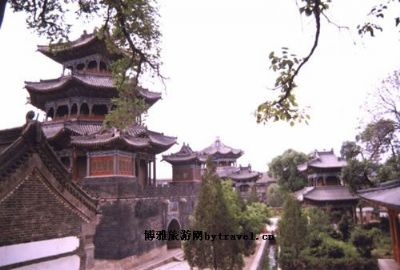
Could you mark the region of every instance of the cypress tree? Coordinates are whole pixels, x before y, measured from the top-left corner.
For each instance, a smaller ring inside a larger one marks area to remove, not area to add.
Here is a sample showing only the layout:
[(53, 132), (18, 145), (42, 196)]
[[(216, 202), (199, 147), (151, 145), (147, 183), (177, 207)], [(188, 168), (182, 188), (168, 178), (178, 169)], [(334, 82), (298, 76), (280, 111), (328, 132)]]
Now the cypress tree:
[(184, 252), (190, 266), (202, 268), (221, 269), (242, 269), (243, 263), (243, 257), (242, 252), (243, 248), (243, 244), (241, 240), (222, 240), (218, 239), (218, 235), (232, 234), (240, 234), (241, 230), (238, 218), (233, 207), (228, 205), (220, 179), (215, 173), (215, 168), (211, 161), (208, 159), (206, 170), (202, 178), (202, 184), (194, 214), (190, 227), (193, 236), (195, 231), (200, 231), (209, 235), (217, 235), (217, 238), (213, 241), (204, 239), (204, 234), (202, 240), (193, 240), (193, 237), (188, 241), (184, 243)]

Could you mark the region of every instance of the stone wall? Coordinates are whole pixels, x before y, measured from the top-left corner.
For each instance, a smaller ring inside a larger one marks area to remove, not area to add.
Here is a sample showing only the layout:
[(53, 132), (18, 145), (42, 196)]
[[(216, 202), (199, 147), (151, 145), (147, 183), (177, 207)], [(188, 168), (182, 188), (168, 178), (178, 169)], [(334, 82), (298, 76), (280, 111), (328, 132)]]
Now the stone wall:
[(166, 245), (166, 241), (145, 241), (144, 234), (145, 230), (156, 230), (154, 231), (166, 230), (171, 220), (176, 219), (182, 228), (187, 227), (190, 215), (193, 211), (197, 194), (199, 190), (199, 183), (182, 183), (161, 187), (150, 186), (143, 188), (139, 186), (134, 178), (121, 178), (115, 177), (111, 178), (99, 178), (85, 179), (82, 183), (85, 189), (100, 197), (100, 209), (101, 213), (94, 238), (95, 250), (95, 259), (121, 259), (133, 256), (139, 256)]

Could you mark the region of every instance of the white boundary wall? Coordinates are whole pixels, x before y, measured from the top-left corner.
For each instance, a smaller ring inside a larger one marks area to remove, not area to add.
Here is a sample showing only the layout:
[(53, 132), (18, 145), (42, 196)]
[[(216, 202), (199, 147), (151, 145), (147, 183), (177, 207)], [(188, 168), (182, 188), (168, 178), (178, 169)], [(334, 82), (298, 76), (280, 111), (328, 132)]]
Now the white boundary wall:
[[(38, 259), (62, 254), (75, 251), (79, 246), (79, 239), (75, 236), (68, 236), (70, 237), (58, 238), (52, 239), (19, 244), (4, 246), (0, 247), (0, 267), (3, 266)], [(31, 268), (34, 269), (39, 269), (37, 268)]]

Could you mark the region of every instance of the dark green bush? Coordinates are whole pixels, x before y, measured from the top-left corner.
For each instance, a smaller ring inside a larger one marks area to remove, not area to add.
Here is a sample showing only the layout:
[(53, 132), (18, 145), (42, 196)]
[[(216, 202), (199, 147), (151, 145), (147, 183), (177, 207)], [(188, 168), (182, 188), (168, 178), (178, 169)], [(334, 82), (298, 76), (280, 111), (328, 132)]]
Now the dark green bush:
[(305, 267), (305, 269), (320, 270), (376, 270), (378, 269), (377, 265), (377, 261), (373, 259), (357, 258), (341, 258), (337, 259), (329, 258), (319, 258), (308, 256), (303, 258), (303, 264)]
[(371, 252), (374, 247), (374, 237), (375, 229), (373, 230), (368, 231), (360, 228), (357, 228), (352, 232), (351, 237), (351, 242), (357, 249), (357, 250), (360, 254), (362, 256), (366, 258), (371, 258)]

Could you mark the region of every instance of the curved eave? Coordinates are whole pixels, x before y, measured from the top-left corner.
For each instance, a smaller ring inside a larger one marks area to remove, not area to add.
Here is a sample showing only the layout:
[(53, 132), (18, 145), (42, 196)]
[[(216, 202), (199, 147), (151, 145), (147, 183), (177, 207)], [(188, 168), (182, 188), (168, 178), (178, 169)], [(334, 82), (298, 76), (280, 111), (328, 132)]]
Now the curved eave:
[(241, 174), (235, 175), (233, 175), (227, 176), (233, 180), (238, 181), (254, 181), (252, 180), (256, 181), (260, 176), (258, 173), (253, 173), (255, 174), (239, 175)]
[(311, 168), (322, 169), (340, 169), (346, 166), (346, 165), (329, 166), (319, 165), (314, 165), (311, 164), (307, 166)]
[(362, 191), (358, 193), (361, 199), (362, 199), (371, 203), (375, 205), (382, 206), (387, 207), (385, 208), (400, 210), (400, 186), (396, 185), (392, 186), (368, 189), (367, 191)]
[(41, 53), (53, 60), (59, 63), (63, 64), (64, 62), (83, 57), (88, 55), (97, 54), (105, 54), (112, 59), (116, 59), (120, 57), (118, 54), (111, 54), (107, 49), (105, 42), (97, 38), (96, 34), (89, 34), (86, 36), (78, 39), (67, 43), (63, 43), (48, 45), (41, 45), (37, 46), (37, 50)]
[(321, 203), (328, 202), (354, 202), (359, 200), (359, 198), (357, 197), (352, 198), (334, 199), (320, 198), (322, 199), (316, 198), (311, 198), (306, 196), (308, 195), (303, 196), (303, 199), (309, 201)]
[(150, 90), (140, 89), (138, 92), (140, 97), (144, 99), (146, 103), (150, 105), (151, 106), (159, 100), (161, 99), (161, 93), (149, 91)]
[(162, 161), (165, 161), (171, 164), (172, 165), (184, 165), (197, 163), (201, 163), (201, 162), (196, 155), (192, 155), (190, 156), (185, 157), (171, 156), (163, 156)]
[(149, 152), (157, 154), (162, 152), (166, 150), (172, 146), (175, 142), (166, 143), (162, 143), (154, 142), (150, 139), (140, 138), (126, 138), (122, 136), (117, 136), (113, 137), (101, 139), (89, 138), (79, 141), (79, 139), (75, 141), (72, 139), (72, 145), (88, 149), (98, 150), (99, 149), (112, 149), (117, 148), (134, 150), (145, 150)]
[(234, 152), (226, 152), (215, 151), (211, 152), (204, 152), (203, 154), (214, 157), (220, 159), (236, 159), (240, 158), (243, 154), (243, 152), (236, 153)]
[(322, 193), (321, 196), (317, 196), (314, 194), (312, 193), (319, 193), (318, 190), (313, 189), (313, 190), (310, 191), (303, 194), (304, 199), (311, 201), (318, 202), (328, 202), (326, 201), (332, 202), (336, 202), (355, 201), (359, 200), (359, 197), (355, 195), (347, 194), (338, 196), (336, 193), (334, 197), (330, 197), (326, 194), (326, 190), (324, 196)]
[[(70, 83), (75, 82), (84, 86), (98, 88), (111, 89), (115, 90), (115, 87), (111, 84), (107, 85), (105, 84), (101, 85), (91, 84), (93, 83), (88, 83), (83, 77), (83, 75), (81, 79), (79, 76), (69, 75), (71, 76), (66, 76), (53, 80), (45, 80), (38, 82), (31, 82), (25, 81), (25, 88), (29, 91), (41, 93), (45, 93), (54, 92), (60, 90), (64, 88)], [(38, 87), (39, 84), (46, 84), (47, 82), (48, 86), (46, 86)]]
[(398, 211), (400, 211), (400, 205), (393, 204), (385, 202), (375, 200), (363, 197), (361, 194), (360, 197), (361, 199), (370, 203), (373, 205), (386, 207), (386, 208), (390, 209), (394, 209)]
[(53, 87), (37, 87), (38, 83), (26, 82), (25, 88), (26, 88), (31, 98), (31, 104), (45, 111), (45, 102), (50, 101), (49, 96), (54, 95), (58, 95), (62, 97), (55, 97), (56, 99), (68, 97), (73, 96), (77, 96), (76, 92), (67, 91), (75, 84), (79, 87), (79, 91), (83, 92), (82, 96), (101, 96), (107, 98), (111, 98), (117, 95), (116, 89), (114, 87), (102, 86), (93, 85), (71, 76), (71, 77), (61, 82)]

